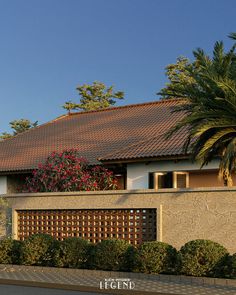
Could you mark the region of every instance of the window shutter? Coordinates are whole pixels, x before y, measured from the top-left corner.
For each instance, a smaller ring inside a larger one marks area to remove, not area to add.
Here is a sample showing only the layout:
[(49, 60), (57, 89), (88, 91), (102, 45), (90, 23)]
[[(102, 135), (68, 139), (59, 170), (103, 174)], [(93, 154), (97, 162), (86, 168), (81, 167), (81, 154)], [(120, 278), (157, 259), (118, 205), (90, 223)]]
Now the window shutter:
[(177, 188), (185, 188), (189, 187), (189, 174), (186, 172), (174, 172), (174, 187)]

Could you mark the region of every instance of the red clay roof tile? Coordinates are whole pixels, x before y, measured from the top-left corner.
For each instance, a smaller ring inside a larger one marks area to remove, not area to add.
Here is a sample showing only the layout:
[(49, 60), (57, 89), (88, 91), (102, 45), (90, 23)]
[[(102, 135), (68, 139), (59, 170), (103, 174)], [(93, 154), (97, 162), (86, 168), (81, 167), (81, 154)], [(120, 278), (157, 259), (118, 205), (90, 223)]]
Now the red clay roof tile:
[(186, 132), (182, 131), (172, 137), (168, 140), (165, 140), (164, 135), (168, 129), (177, 123), (184, 115), (178, 112), (172, 113), (175, 106), (182, 102), (177, 99), (175, 100), (168, 100), (118, 107), (114, 107), (103, 110), (96, 111), (82, 112), (64, 116), (18, 135), (10, 139), (0, 142), (0, 171), (9, 171), (26, 170), (36, 168), (39, 163), (45, 160), (48, 155), (53, 151), (61, 151), (65, 149), (74, 148), (78, 149), (83, 157), (87, 158), (93, 164), (98, 163), (98, 159), (103, 160), (129, 159), (177, 155), (183, 155), (183, 142), (186, 137)]

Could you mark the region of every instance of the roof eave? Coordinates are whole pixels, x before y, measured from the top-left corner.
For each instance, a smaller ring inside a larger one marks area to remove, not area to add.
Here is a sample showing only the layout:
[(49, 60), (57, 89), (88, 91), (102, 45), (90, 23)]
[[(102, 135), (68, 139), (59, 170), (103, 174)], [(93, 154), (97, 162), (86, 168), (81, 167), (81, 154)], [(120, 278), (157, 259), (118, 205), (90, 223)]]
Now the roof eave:
[(14, 170), (4, 170), (0, 171), (0, 176), (19, 174), (24, 174), (33, 173), (31, 172), (35, 169), (33, 167), (32, 169), (28, 169)]
[(163, 160), (176, 160), (189, 159), (190, 156), (188, 155), (172, 155), (168, 156), (164, 156), (146, 157), (135, 158), (123, 159), (99, 159), (100, 162), (102, 162), (102, 164), (114, 164), (127, 163), (144, 162), (165, 161)]

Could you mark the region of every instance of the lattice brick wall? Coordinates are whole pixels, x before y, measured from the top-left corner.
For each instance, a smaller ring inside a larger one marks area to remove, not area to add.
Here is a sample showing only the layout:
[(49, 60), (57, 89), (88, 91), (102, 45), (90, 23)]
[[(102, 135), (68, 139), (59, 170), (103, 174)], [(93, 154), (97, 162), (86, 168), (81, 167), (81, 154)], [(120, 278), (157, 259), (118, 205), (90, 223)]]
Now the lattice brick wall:
[(49, 234), (60, 240), (69, 237), (81, 237), (95, 243), (108, 238), (116, 238), (128, 240), (132, 244), (139, 244), (145, 241), (151, 241), (156, 240), (156, 209), (117, 209), (97, 210), (93, 209), (86, 210), (21, 210), (17, 211), (17, 233), (18, 239), (23, 240), (30, 235), (40, 233)]

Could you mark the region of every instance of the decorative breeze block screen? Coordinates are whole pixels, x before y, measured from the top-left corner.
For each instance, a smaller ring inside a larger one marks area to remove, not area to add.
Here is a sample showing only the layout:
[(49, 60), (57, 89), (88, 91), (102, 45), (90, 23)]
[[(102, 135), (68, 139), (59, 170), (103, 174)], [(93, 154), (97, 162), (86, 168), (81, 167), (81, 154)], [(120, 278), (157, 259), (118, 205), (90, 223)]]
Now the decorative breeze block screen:
[(115, 238), (127, 240), (132, 244), (139, 244), (145, 241), (151, 241), (156, 240), (156, 209), (117, 209), (97, 210), (93, 209), (85, 210), (75, 209), (77, 210), (17, 210), (17, 233), (18, 239), (23, 240), (30, 235), (35, 234), (49, 234), (59, 240), (69, 237), (79, 237), (95, 243), (108, 238)]

